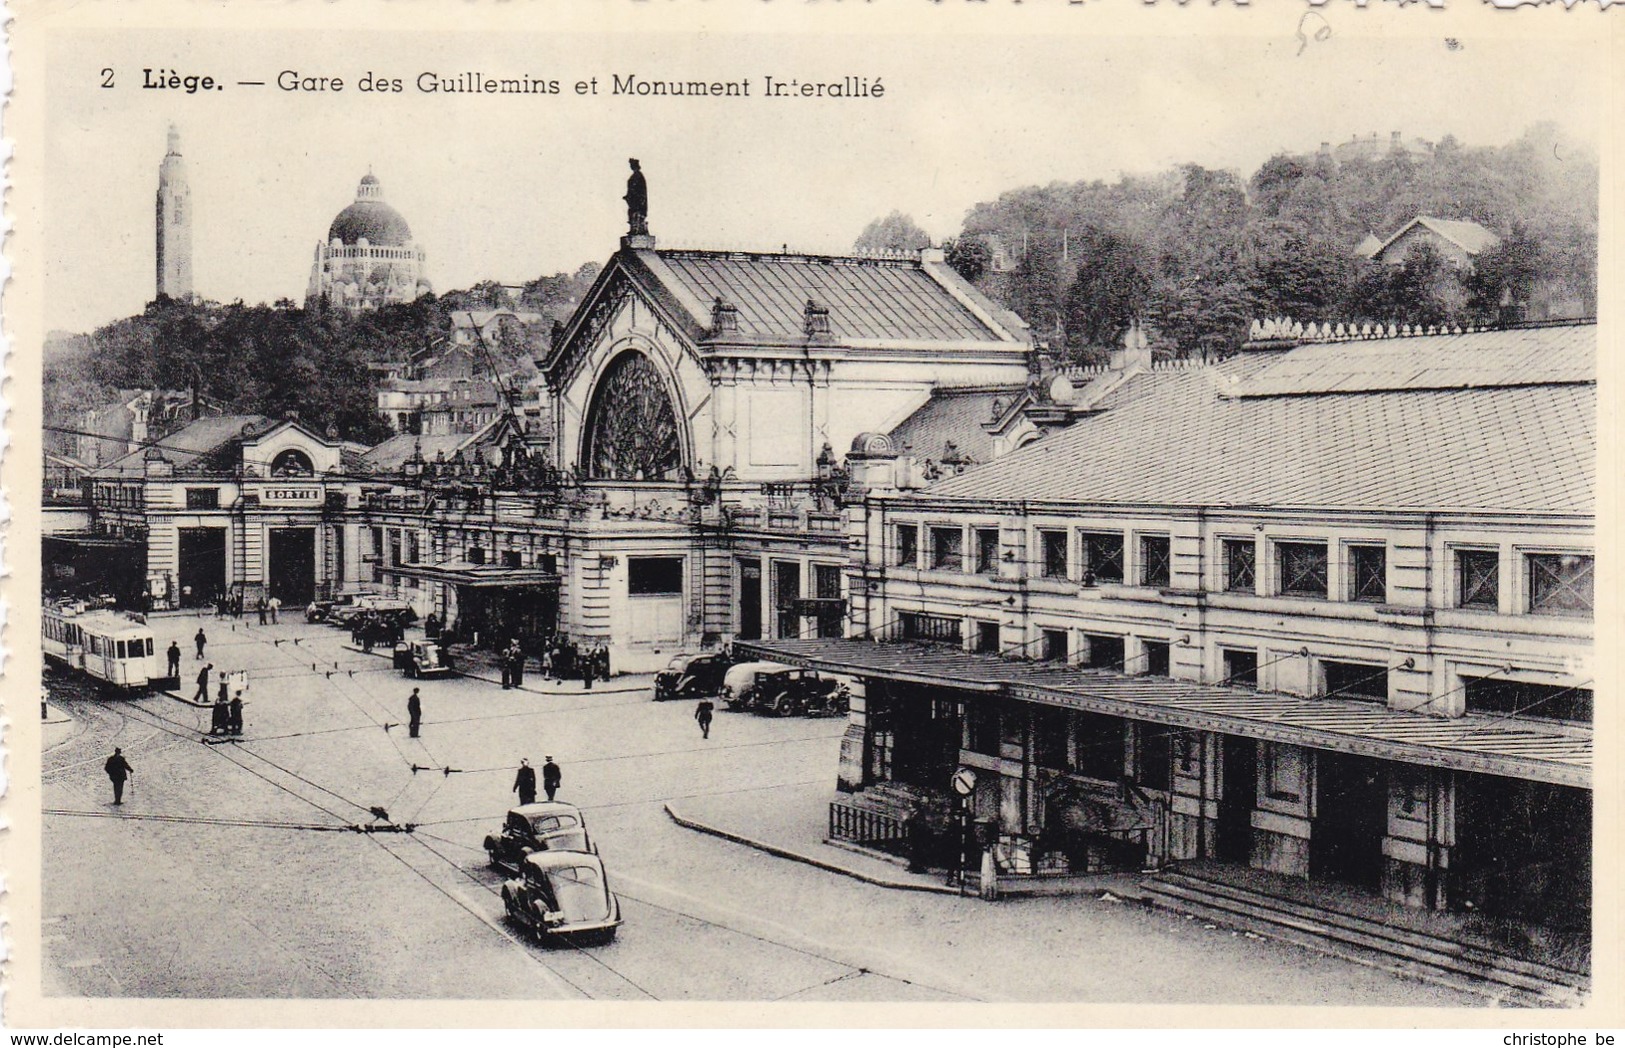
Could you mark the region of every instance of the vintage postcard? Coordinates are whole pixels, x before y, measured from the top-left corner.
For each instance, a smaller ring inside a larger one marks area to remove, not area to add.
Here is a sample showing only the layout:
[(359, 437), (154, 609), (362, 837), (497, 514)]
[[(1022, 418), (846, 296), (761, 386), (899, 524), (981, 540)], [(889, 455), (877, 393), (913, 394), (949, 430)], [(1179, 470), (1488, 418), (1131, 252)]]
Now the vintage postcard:
[(1616, 823), (1618, 573), (1606, 556), (1618, 481), (1617, 411), (1598, 411), (1609, 176), (1616, 161), (1617, 22), (1589, 9), (1283, 3), (1187, 6), (1097, 1), (713, 3), (20, 4), (15, 17), (6, 306), (8, 429), (6, 1022), (14, 1028), (837, 1025), (1432, 1026), (1618, 1024), (1617, 879), (1603, 829)]

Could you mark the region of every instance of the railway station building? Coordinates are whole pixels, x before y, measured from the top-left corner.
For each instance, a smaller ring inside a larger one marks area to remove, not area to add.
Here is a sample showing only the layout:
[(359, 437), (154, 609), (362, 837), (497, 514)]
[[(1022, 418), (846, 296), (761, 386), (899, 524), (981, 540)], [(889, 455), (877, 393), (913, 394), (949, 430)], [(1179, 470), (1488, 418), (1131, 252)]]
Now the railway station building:
[(1409, 905), (1586, 926), (1590, 902), (1596, 327), (1582, 323), (1392, 337), (1260, 329), (1240, 354), (1215, 364), (1155, 363), (1131, 351), (1031, 413), (1055, 425), (1047, 437), (917, 491), (897, 487), (890, 441), (876, 441), (850, 463), (863, 484), (848, 505), (850, 623), (844, 637), (767, 638), (737, 645), (748, 654), (852, 676), (862, 683), (840, 757), (838, 815), (874, 835), (899, 804), (946, 800), (956, 769), (975, 773), (971, 812), (995, 834), (1002, 868), (1018, 875), (1195, 860), (1358, 889)]

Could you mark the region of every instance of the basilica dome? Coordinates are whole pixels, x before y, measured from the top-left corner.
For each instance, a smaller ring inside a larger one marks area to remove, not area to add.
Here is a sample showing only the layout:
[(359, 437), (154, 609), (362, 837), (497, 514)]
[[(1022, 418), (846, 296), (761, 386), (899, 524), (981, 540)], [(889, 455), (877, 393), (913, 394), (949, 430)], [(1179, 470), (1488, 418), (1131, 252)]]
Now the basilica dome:
[(356, 200), (337, 215), (330, 226), (327, 239), (328, 244), (336, 240), (345, 245), (354, 246), (364, 239), (371, 246), (402, 247), (412, 242), (411, 231), (405, 219), (392, 207), (383, 201), (381, 187), (376, 177), (369, 173), (359, 183)]

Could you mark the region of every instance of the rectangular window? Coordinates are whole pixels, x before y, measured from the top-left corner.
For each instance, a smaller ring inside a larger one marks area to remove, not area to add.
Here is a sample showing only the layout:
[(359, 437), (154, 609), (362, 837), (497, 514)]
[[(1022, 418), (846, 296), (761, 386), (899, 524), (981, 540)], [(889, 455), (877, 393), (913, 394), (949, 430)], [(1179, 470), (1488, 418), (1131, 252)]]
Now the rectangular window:
[(1000, 533), (998, 529), (976, 529), (976, 550), (975, 571), (979, 574), (997, 574)]
[(962, 644), (961, 633), (961, 623), (959, 619), (913, 612), (903, 612), (898, 614), (903, 639), (950, 643), (957, 646)]
[(1033, 721), (1032, 725), (1033, 761), (1038, 767), (1064, 771), (1067, 767), (1068, 736), (1070, 728), (1070, 718), (1067, 710), (1041, 706), (1032, 710)]
[(481, 565), (486, 564), (486, 554), (483, 547), (476, 546), (468, 548), (466, 555), (467, 560), (470, 564)]
[(1328, 575), (1327, 550), (1325, 543), (1282, 542), (1277, 544), (1277, 551), (1280, 583), (1279, 592), (1284, 595), (1309, 596), (1324, 598), (1328, 595), (1327, 584)]
[(522, 566), (521, 562), (522, 556), (520, 551), (510, 550), (506, 550), (501, 553), (503, 566), (514, 568), (518, 568)]
[(917, 567), (918, 561), (918, 540), (919, 532), (916, 525), (897, 525), (896, 529), (897, 543), (897, 565), (904, 567)]
[(1089, 668), (1121, 670), (1125, 661), (1124, 648), (1124, 638), (1117, 636), (1085, 634), (1084, 638), (1087, 648), (1087, 660), (1086, 664)]
[(126, 648), (126, 642), (122, 640), (116, 641), (116, 658), (123, 660), (127, 657)]
[(418, 563), (420, 554), (419, 551), (419, 535), (414, 531), (408, 531), (405, 536), (406, 559), (408, 563)]
[(635, 596), (679, 595), (683, 592), (684, 562), (683, 557), (628, 557), (628, 593)]
[(1223, 544), (1225, 571), (1225, 590), (1233, 592), (1256, 593), (1256, 544), (1252, 539), (1234, 540), (1226, 539)]
[(1136, 725), (1138, 749), (1136, 765), (1136, 782), (1149, 789), (1167, 791), (1171, 785), (1172, 757), (1171, 735), (1174, 730), (1165, 725), (1141, 722)]
[(1041, 531), (1040, 535), (1043, 578), (1069, 578), (1068, 534), (1064, 531)]
[(1000, 650), (1000, 625), (996, 622), (977, 621), (976, 651), (982, 653), (997, 654)]
[(1458, 587), (1458, 604), (1462, 607), (1496, 610), (1499, 606), (1499, 551), (1479, 550), (1458, 550), (1456, 555), (1459, 580)]
[(1000, 719), (998, 707), (991, 702), (969, 702), (965, 724), (965, 738), (966, 748), (974, 752), (991, 756), (998, 756), (1000, 749)]
[(1389, 692), (1387, 667), (1379, 665), (1322, 660), (1321, 665), (1324, 677), (1324, 696), (1343, 698), (1369, 700), (1386, 703)]
[(1464, 678), (1466, 712), (1571, 721), (1591, 724), (1593, 719), (1593, 691), (1588, 688), (1577, 688), (1512, 681), (1500, 678)]
[(777, 610), (778, 636), (784, 638), (795, 638), (801, 635), (801, 616), (798, 606), (801, 595), (801, 566), (798, 562), (774, 561), (773, 565), (775, 601)]
[(1223, 653), (1223, 684), (1236, 687), (1244, 687), (1256, 689), (1258, 684), (1258, 657), (1256, 651), (1236, 649), (1225, 649)]
[(185, 492), (186, 508), (192, 510), (213, 510), (219, 508), (219, 488), (186, 488)]
[(1074, 714), (1074, 742), (1076, 750), (1076, 770), (1081, 776), (1118, 783), (1125, 776), (1125, 733), (1127, 725), (1123, 719), (1113, 716), (1081, 711)]
[(1068, 661), (1070, 656), (1067, 631), (1045, 629), (1042, 636), (1042, 658), (1047, 661), (1056, 661), (1063, 662)]
[(543, 571), (552, 574), (556, 574), (558, 570), (557, 554), (542, 554), (540, 558), (540, 565)]
[(1529, 584), (1529, 613), (1536, 614), (1589, 616), (1593, 612), (1594, 586), (1594, 560), (1592, 556), (1565, 554), (1531, 554), (1526, 556)]
[(934, 569), (946, 571), (963, 571), (963, 533), (961, 528), (939, 528), (930, 528), (931, 546), (931, 564)]
[(1143, 647), (1144, 651), (1143, 672), (1148, 675), (1162, 677), (1170, 677), (1170, 658), (1171, 650), (1169, 642), (1149, 641), (1143, 641)]
[(1084, 585), (1092, 585), (1103, 582), (1120, 583), (1124, 582), (1124, 547), (1123, 536), (1118, 533), (1085, 533), (1081, 536), (1083, 560)]
[(817, 633), (820, 638), (840, 638), (843, 632), (844, 605), (840, 604), (842, 568), (838, 565), (813, 565), (815, 596), (822, 601), (835, 602), (820, 606), (817, 618)]
[(1382, 603), (1386, 602), (1386, 547), (1377, 545), (1356, 545), (1349, 547), (1350, 589), (1349, 599), (1358, 602)]
[(1140, 541), (1140, 585), (1152, 587), (1166, 587), (1170, 585), (1170, 572), (1171, 556), (1170, 539), (1166, 536), (1141, 536)]

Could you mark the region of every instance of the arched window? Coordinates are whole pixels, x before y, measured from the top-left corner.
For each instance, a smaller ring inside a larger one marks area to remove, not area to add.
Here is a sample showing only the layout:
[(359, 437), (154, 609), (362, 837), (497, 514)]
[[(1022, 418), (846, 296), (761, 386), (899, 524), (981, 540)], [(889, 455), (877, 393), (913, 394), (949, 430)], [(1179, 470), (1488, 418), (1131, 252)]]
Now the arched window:
[(676, 412), (656, 366), (642, 353), (628, 351), (613, 361), (601, 377), (588, 414), (584, 464), (588, 477), (595, 479), (630, 480), (678, 480), (682, 465), (682, 451)]
[(303, 451), (289, 448), (276, 455), (271, 464), (271, 475), (276, 476), (309, 476), (314, 474), (314, 467), (311, 459)]

